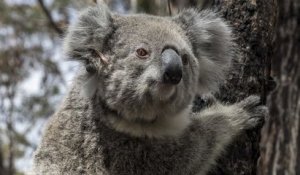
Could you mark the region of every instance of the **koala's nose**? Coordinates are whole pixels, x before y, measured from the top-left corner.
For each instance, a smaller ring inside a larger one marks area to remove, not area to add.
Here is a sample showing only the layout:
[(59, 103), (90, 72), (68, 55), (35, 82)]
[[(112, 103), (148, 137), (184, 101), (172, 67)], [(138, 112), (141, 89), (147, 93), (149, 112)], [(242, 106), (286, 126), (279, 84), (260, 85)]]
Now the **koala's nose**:
[(182, 69), (183, 65), (182, 64), (181, 57), (172, 49), (165, 49), (162, 53), (162, 65), (163, 79), (163, 83), (176, 85), (177, 84), (181, 81), (182, 75)]

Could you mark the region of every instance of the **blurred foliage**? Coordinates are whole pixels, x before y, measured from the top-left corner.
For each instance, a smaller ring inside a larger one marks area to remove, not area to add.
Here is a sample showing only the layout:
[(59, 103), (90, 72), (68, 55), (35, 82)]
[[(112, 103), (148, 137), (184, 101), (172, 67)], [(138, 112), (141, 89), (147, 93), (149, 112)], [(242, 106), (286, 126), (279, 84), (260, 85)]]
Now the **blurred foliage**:
[[(55, 108), (60, 101), (66, 85), (65, 74), (62, 70), (65, 63), (64, 58), (61, 53), (61, 39), (66, 28), (76, 17), (76, 9), (81, 9), (85, 6), (94, 5), (93, 0), (8, 0), (0, 0), (0, 108), (0, 175), (5, 174), (5, 175), (22, 174), (21, 170), (16, 167), (16, 160), (25, 156), (28, 149), (35, 149), (37, 143), (29, 139), (28, 135), (32, 132), (40, 120), (44, 120), (53, 114)], [(148, 13), (158, 15), (169, 15), (168, 6), (168, 1), (173, 15), (179, 10), (191, 5), (196, 6), (201, 4), (202, 0), (150, 0), (106, 0), (110, 8), (120, 13), (137, 12)]]
[[(0, 9), (1, 13), (0, 20), (0, 107), (0, 137), (2, 141), (0, 143), (0, 150), (1, 154), (0, 159), (1, 167), (6, 169), (5, 173), (9, 175), (12, 174), (19, 174), (15, 166), (16, 159), (23, 157), (25, 152), (28, 147), (36, 147), (35, 143), (31, 143), (28, 139), (27, 135), (31, 130), (39, 119), (48, 117), (53, 113), (57, 98), (61, 94), (61, 90), (65, 83), (59, 65), (59, 60), (54, 59), (55, 53), (60, 45), (60, 39), (58, 35), (49, 24), (49, 19), (47, 19), (45, 13), (36, 1), (21, 1), (7, 0), (5, 1), (0, 1)], [(71, 4), (69, 0), (52, 1), (47, 6), (55, 18), (58, 27), (63, 28), (68, 24), (68, 15), (67, 11)], [(31, 81), (38, 82), (37, 84), (31, 84)], [(34, 77), (35, 76), (39, 77), (38, 81)], [(39, 89), (33, 93), (34, 89)]]

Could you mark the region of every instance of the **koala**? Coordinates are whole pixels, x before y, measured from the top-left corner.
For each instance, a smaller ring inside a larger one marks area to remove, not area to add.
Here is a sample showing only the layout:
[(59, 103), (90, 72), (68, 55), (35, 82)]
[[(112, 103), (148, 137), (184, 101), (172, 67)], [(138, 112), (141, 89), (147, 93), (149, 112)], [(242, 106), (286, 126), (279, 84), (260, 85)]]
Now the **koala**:
[(251, 96), (239, 102), (232, 104), (223, 104), (210, 96), (210, 105), (195, 114), (191, 109), (194, 97), (198, 94), (203, 95), (217, 92), (219, 84), (223, 82), (234, 54), (235, 46), (232, 31), (228, 24), (215, 13), (209, 10), (200, 11), (193, 9), (187, 9), (172, 17), (162, 17), (143, 14), (122, 15), (111, 12), (105, 4), (101, 2), (94, 7), (89, 8), (80, 13), (78, 21), (69, 28), (64, 40), (64, 50), (70, 59), (80, 62), (81, 66), (66, 97), (55, 114), (50, 118), (41, 142), (35, 154), (33, 171), (37, 174), (46, 175), (77, 175), (81, 174), (98, 175), (206, 175), (213, 167), (216, 160), (232, 140), (244, 130), (254, 127), (267, 116), (267, 110), (265, 106), (260, 105), (260, 99), (256, 96)]

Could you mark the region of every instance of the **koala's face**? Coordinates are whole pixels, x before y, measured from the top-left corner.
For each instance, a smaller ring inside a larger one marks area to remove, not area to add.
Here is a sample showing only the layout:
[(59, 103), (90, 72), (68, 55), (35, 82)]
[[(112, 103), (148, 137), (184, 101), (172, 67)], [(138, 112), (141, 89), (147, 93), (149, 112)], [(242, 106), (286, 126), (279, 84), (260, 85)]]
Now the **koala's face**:
[(181, 28), (174, 22), (169, 19), (149, 16), (138, 16), (132, 16), (120, 17), (115, 19), (115, 30), (109, 42), (111, 46), (110, 50), (106, 53), (104, 53), (111, 63), (105, 80), (103, 97), (111, 108), (116, 110), (120, 110), (123, 115), (130, 117), (142, 117), (147, 120), (152, 120), (156, 117), (175, 114), (186, 108), (193, 98), (197, 84), (199, 66), (197, 60), (193, 54), (190, 43)]
[(64, 42), (66, 52), (72, 59), (82, 61), (87, 71), (88, 79), (93, 79), (93, 90), (88, 89), (93, 97), (101, 99), (110, 108), (129, 120), (151, 121), (158, 117), (171, 117), (186, 108), (191, 103), (196, 92), (200, 93), (216, 90), (219, 82), (224, 76), (224, 71), (232, 57), (232, 42), (231, 31), (225, 23), (212, 12), (206, 11), (200, 13), (193, 10), (188, 10), (174, 17), (158, 17), (146, 15), (137, 15), (121, 16), (110, 12), (105, 5), (101, 4), (99, 6), (88, 9), (81, 14), (77, 23), (70, 27)]

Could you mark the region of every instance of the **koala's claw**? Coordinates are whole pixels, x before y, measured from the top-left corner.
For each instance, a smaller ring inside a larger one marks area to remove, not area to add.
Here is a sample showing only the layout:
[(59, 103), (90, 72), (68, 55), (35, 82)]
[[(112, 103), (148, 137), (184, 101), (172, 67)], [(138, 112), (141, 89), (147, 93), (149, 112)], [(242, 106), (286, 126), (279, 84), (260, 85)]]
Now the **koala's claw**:
[(246, 111), (250, 111), (249, 110), (251, 111), (254, 108), (260, 105), (260, 97), (255, 95), (252, 95), (248, 97), (240, 102), (239, 103), (238, 105), (242, 108), (246, 110)]
[(264, 121), (268, 119), (268, 108), (265, 106), (261, 105), (260, 98), (260, 97), (253, 95), (248, 97), (239, 103), (238, 102), (238, 106), (245, 110), (245, 111), (249, 116), (249, 117), (245, 124), (246, 124), (245, 128), (251, 128), (261, 124), (265, 122)]
[(253, 109), (252, 114), (254, 117), (260, 117), (258, 116), (268, 117), (268, 108), (265, 106), (257, 106), (257, 107)]

